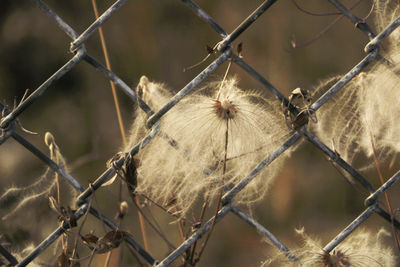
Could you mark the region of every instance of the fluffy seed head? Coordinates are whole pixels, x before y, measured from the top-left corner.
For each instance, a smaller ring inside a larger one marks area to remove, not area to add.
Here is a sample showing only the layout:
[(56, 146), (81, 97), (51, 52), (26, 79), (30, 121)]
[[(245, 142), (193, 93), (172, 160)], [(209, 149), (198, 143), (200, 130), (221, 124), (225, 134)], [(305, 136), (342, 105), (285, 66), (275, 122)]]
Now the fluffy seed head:
[[(317, 111), (318, 123), (313, 125), (311, 130), (326, 144), (332, 144), (339, 154), (356, 167), (374, 167), (372, 141), (374, 142), (378, 159), (382, 161), (392, 158), (396, 154), (400, 152), (400, 137), (398, 133), (400, 129), (398, 121), (400, 115), (398, 85), (400, 81), (400, 30), (397, 29), (382, 41), (380, 52), (390, 64), (378, 60), (354, 78)], [(380, 32), (400, 15), (399, 4), (395, 1), (375, 0), (375, 25)], [(319, 97), (341, 77), (335, 77), (322, 82), (315, 91), (314, 99)], [(356, 163), (362, 164), (360, 166), (354, 165)]]
[[(137, 95), (140, 97), (155, 111), (159, 110), (163, 105), (167, 103), (172, 96), (170, 92), (165, 86), (164, 84), (150, 81), (146, 76), (142, 76), (137, 86), (136, 91)], [(147, 121), (148, 117), (138, 106), (134, 113), (134, 122), (130, 130), (128, 141), (126, 146), (121, 149), (125, 152), (128, 151), (142, 139), (148, 132), (145, 126), (145, 122)]]
[(366, 266), (371, 267), (392, 266), (396, 266), (397, 260), (391, 248), (384, 245), (386, 237), (391, 236), (388, 232), (382, 228), (377, 232), (372, 232), (362, 228), (353, 233), (338, 245), (334, 250), (329, 253), (322, 249), (322, 243), (306, 234), (304, 228), (295, 231), (302, 238), (303, 244), (301, 249), (291, 250), (300, 261), (301, 264), (292, 262), (280, 251), (277, 256), (263, 263), (263, 266), (296, 266), (319, 267), (323, 266), (328, 267), (334, 266), (343, 267), (351, 266), (360, 267)]
[[(222, 82), (211, 83), (194, 94), (187, 96), (165, 115), (162, 117), (160, 134), (147, 145), (140, 153), (140, 159), (142, 164), (138, 169), (138, 186), (137, 191), (147, 195), (162, 204), (167, 204), (171, 198), (176, 199), (176, 206), (184, 214), (196, 201), (208, 197), (214, 199), (222, 186), (226, 191), (244, 178), (259, 162), (270, 154), (280, 143), (289, 131), (283, 122), (279, 113), (279, 103), (265, 99), (256, 93), (245, 92), (237, 86), (237, 80), (232, 78)], [(283, 158), (264, 169), (235, 199), (239, 202), (247, 204), (262, 198), (266, 192)], [(225, 152), (227, 148), (226, 173), (222, 173)], [(228, 137), (228, 142), (226, 146), (226, 133)], [(165, 90), (161, 87), (159, 91)]]

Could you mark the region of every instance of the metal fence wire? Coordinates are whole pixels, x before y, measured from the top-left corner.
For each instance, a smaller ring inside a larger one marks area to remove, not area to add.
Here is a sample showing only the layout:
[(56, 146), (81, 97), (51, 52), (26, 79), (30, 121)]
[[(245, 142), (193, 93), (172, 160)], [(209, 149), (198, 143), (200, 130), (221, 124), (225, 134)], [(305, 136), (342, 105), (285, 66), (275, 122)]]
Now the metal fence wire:
[[(193, 1), (189, 0), (182, 0), (183, 4), (220, 35), (221, 40), (213, 51), (219, 56), (175, 95), (157, 113), (143, 100), (116, 74), (108, 69), (86, 51), (85, 43), (91, 35), (123, 6), (128, 0), (118, 0), (111, 6), (83, 32), (79, 34), (41, 0), (32, 0), (53, 22), (71, 38), (70, 49), (74, 56), (69, 60), (17, 106), (9, 110), (4, 104), (0, 104), (2, 112), (0, 124), (0, 144), (4, 144), (10, 137), (36, 156), (75, 188), (79, 193), (77, 200), (79, 207), (73, 215), (77, 221), (88, 212), (112, 229), (117, 230), (118, 224), (89, 205), (88, 198), (115, 174), (116, 170), (122, 167), (127, 157), (137, 154), (140, 149), (146, 149), (146, 145), (156, 136), (160, 129), (160, 119), (180, 101), (192, 92), (205, 78), (211, 74), (222, 64), (230, 60), (249, 74), (273, 94), (296, 118), (300, 111), (276, 88), (242, 58), (234, 54), (232, 44), (238, 37), (255, 23), (261, 15), (269, 9), (278, 0), (266, 0), (257, 8), (238, 26), (231, 33), (227, 33), (215, 20)], [(123, 157), (120, 158), (91, 184), (86, 189), (72, 176), (22, 136), (15, 131), (18, 117), (30, 106), (53, 84), (77, 65), (80, 61), (85, 61), (91, 66), (101, 72), (121, 90), (149, 116), (145, 127), (151, 131)], [(328, 253), (332, 251), (347, 237), (368, 219), (372, 214), (376, 213), (389, 223), (400, 229), (400, 223), (384, 209), (378, 199), (383, 194), (400, 179), (400, 170), (378, 188), (374, 187), (363, 175), (348, 163), (335, 151), (328, 145), (320, 141), (318, 137), (309, 132), (304, 125), (300, 125), (272, 154), (266, 156), (247, 176), (223, 194), (221, 207), (214, 219), (214, 215), (165, 258), (157, 260), (129, 235), (124, 237), (126, 242), (144, 261), (153, 266), (167, 266), (182, 255), (216, 223), (221, 223), (226, 215), (232, 213), (254, 228), (260, 235), (269, 240), (291, 260), (297, 261), (296, 256), (271, 232), (245, 212), (237, 208), (233, 203), (235, 196), (242, 190), (265, 168), (303, 138), (319, 149), (340, 167), (342, 171), (350, 175), (368, 191), (369, 195), (365, 200), (365, 210), (357, 217), (322, 249)], [(391, 63), (381, 55), (379, 50), (381, 42), (396, 30), (400, 23), (400, 17), (395, 19), (380, 34), (375, 34), (364, 20), (357, 17), (338, 0), (327, 0), (361, 31), (367, 35), (370, 41), (365, 47), (366, 56), (355, 66), (330, 87), (322, 96), (309, 106), (310, 112), (315, 112), (368, 66), (373, 62), (380, 62), (387, 65)], [(0, 245), (0, 253), (13, 266), (25, 266), (29, 264), (71, 227), (70, 223), (65, 221), (39, 244), (24, 258), (19, 261), (4, 247)]]

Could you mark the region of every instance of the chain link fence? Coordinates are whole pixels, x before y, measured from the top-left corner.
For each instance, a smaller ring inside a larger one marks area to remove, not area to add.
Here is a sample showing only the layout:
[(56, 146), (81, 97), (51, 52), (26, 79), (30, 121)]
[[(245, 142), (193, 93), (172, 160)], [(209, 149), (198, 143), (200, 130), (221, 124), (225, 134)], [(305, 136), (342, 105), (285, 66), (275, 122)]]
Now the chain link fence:
[[(179, 102), (194, 90), (223, 63), (229, 60), (241, 68), (268, 90), (287, 108), (293, 118), (297, 118), (301, 112), (298, 108), (265, 78), (242, 58), (234, 53), (233, 42), (256, 22), (278, 0), (266, 0), (230, 33), (226, 32), (214, 19), (197, 4), (190, 0), (182, 0), (183, 4), (218, 33), (221, 39), (212, 52), (219, 56), (175, 95), (157, 112), (138, 96), (135, 91), (113, 72), (109, 70), (85, 49), (85, 42), (111, 17), (128, 1), (118, 0), (86, 29), (80, 34), (73, 29), (56, 13), (40, 0), (32, 0), (71, 40), (70, 51), (74, 55), (32, 93), (13, 109), (1, 104), (2, 115), (0, 123), (0, 144), (4, 144), (11, 138), (33, 154), (69, 183), (79, 194), (76, 200), (79, 207), (72, 216), (78, 222), (87, 212), (100, 220), (111, 229), (118, 230), (118, 223), (103, 215), (90, 205), (89, 199), (92, 194), (113, 177), (117, 170), (122, 169), (128, 157), (136, 155), (140, 149), (144, 149), (160, 131), (160, 119)], [(16, 131), (19, 116), (35, 103), (47, 89), (83, 60), (110, 80), (149, 116), (145, 126), (150, 132), (127, 153), (118, 160), (85, 189), (76, 179)], [(233, 199), (242, 190), (265, 168), (303, 138), (320, 150), (343, 171), (355, 179), (370, 194), (365, 200), (365, 210), (357, 217), (322, 249), (328, 253), (332, 252), (337, 246), (373, 214), (378, 215), (400, 230), (400, 224), (383, 206), (379, 198), (400, 179), (400, 170), (377, 189), (358, 171), (347, 162), (329, 145), (321, 142), (319, 138), (306, 129), (306, 125), (300, 124), (291, 134), (272, 154), (268, 155), (243, 179), (223, 194), (222, 205), (215, 218), (213, 216), (164, 259), (156, 259), (148, 252), (130, 235), (123, 236), (126, 242), (147, 264), (154, 266), (167, 266), (181, 256), (213, 227), (214, 223), (220, 223), (230, 213), (240, 218), (294, 261), (298, 261), (295, 255), (269, 230), (233, 204)], [(380, 54), (380, 44), (397, 29), (400, 23), (400, 18), (396, 18), (382, 32), (375, 34), (364, 20), (357, 17), (338, 0), (327, 0), (345, 17), (369, 38), (369, 42), (365, 47), (366, 56), (355, 66), (330, 87), (326, 92), (308, 107), (310, 113), (314, 113), (373, 62), (380, 62), (390, 66), (390, 62)], [(61, 225), (39, 244), (25, 257), (19, 261), (4, 247), (0, 245), (0, 253), (13, 266), (26, 266), (71, 228), (70, 222), (64, 220)]]

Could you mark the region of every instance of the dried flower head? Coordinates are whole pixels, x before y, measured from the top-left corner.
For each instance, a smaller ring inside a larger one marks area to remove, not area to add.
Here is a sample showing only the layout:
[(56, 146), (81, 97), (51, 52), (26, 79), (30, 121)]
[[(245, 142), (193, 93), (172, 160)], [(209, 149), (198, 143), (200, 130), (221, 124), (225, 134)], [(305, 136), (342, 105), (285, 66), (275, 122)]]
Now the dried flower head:
[(334, 250), (329, 253), (322, 249), (322, 245), (320, 241), (312, 238), (306, 234), (304, 228), (302, 228), (295, 231), (301, 238), (303, 242), (302, 248), (292, 251), (300, 261), (296, 263), (291, 261), (281, 252), (275, 257), (263, 263), (263, 266), (297, 266), (320, 267), (345, 267), (349, 266), (360, 267), (368, 266), (369, 267), (396, 266), (397, 260), (391, 248), (384, 245), (384, 238), (391, 234), (382, 228), (376, 233), (361, 228), (357, 230), (338, 245)]
[[(176, 204), (183, 213), (201, 196), (213, 199), (221, 187), (228, 189), (245, 177), (258, 163), (275, 149), (289, 131), (282, 121), (279, 112), (279, 104), (268, 100), (255, 93), (248, 93), (238, 88), (236, 79), (232, 78), (221, 82), (211, 83), (197, 93), (186, 97), (165, 115), (161, 120), (161, 132), (140, 154), (141, 165), (138, 169), (139, 178), (137, 191), (147, 195), (157, 201), (166, 205), (172, 197), (176, 200)], [(239, 202), (249, 203), (263, 197), (282, 160), (279, 160), (267, 168), (243, 190), (237, 198)], [(159, 91), (166, 90), (160, 86)]]

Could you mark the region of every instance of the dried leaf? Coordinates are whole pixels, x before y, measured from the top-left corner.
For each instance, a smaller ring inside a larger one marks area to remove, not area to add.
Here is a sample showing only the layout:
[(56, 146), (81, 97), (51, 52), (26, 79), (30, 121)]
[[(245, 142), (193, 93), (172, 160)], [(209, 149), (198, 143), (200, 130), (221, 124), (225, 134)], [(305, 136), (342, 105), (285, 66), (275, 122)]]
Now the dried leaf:
[(70, 263), (68, 256), (63, 252), (58, 256), (57, 260), (58, 262), (58, 266), (61, 267), (69, 267)]
[(102, 187), (108, 186), (112, 184), (116, 181), (116, 179), (118, 176), (117, 172), (110, 180), (102, 184)]
[(137, 171), (136, 166), (141, 163), (138, 163), (141, 161), (136, 160), (132, 157), (128, 157), (128, 158), (125, 164), (125, 178), (129, 189), (133, 194), (137, 186)]
[(237, 47), (237, 52), (240, 58), (244, 57), (242, 56), (243, 44), (244, 43), (240, 42)]
[(309, 116), (306, 110), (305, 110), (301, 112), (296, 116), (296, 117), (292, 123), (295, 130), (299, 130), (302, 126), (306, 125), (309, 121)]
[(83, 236), (81, 236), (81, 238), (86, 245), (91, 246), (90, 244), (93, 243), (91, 244), (96, 244), (99, 238), (96, 236), (90, 233), (88, 234), (87, 234)]
[(76, 259), (75, 261), (71, 261), (70, 259), (71, 253), (70, 251), (67, 251), (67, 255), (68, 254), (67, 256), (63, 250), (62, 254), (59, 255), (57, 259), (58, 265), (60, 267), (71, 267), (69, 266), (76, 267), (80, 267), (79, 258), (79, 256), (77, 252), (75, 255)]
[(123, 239), (128, 233), (124, 231), (118, 231), (120, 230), (114, 231), (115, 230), (108, 232), (105, 236), (101, 237), (97, 242), (95, 250), (95, 253), (100, 254), (102, 254), (110, 251), (116, 248), (120, 245), (123, 240)]

